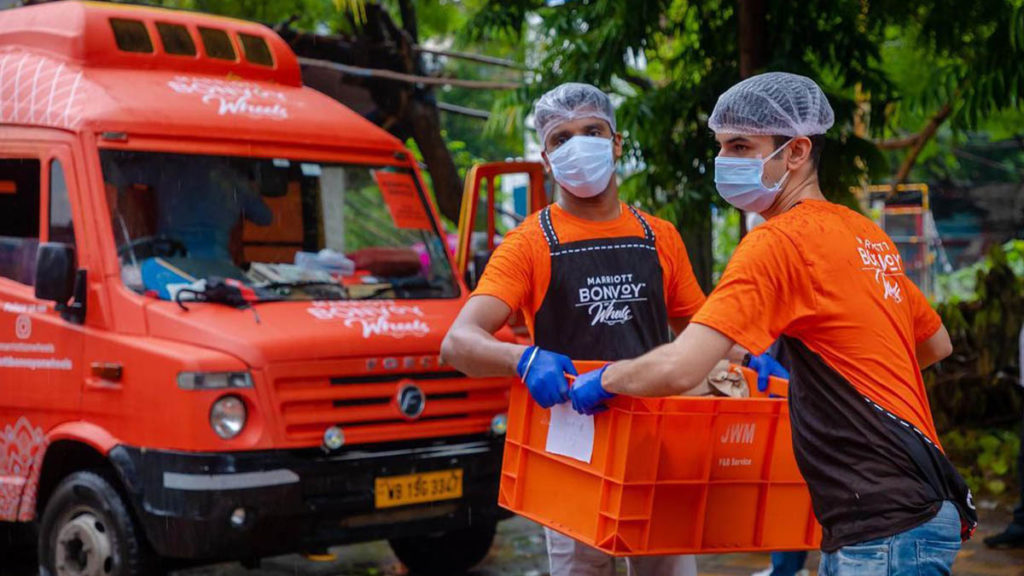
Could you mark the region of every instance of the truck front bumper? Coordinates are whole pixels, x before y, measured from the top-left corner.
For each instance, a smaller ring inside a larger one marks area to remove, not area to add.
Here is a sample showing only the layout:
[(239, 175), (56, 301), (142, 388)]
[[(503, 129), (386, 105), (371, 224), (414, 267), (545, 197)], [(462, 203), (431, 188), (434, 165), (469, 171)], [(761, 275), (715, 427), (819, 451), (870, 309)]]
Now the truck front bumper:
[[(150, 543), (159, 555), (175, 558), (205, 560), (232, 560), (264, 557), (283, 553), (313, 551), (332, 545), (382, 539), (399, 538), (457, 530), (479, 523), (492, 523), (509, 516), (496, 505), (504, 438), (489, 436), (476, 436), (451, 439), (349, 447), (326, 455), (322, 450), (206, 453), (171, 452), (118, 446), (110, 454)], [(375, 478), (454, 469), (463, 470), (462, 498), (382, 509), (375, 508)]]

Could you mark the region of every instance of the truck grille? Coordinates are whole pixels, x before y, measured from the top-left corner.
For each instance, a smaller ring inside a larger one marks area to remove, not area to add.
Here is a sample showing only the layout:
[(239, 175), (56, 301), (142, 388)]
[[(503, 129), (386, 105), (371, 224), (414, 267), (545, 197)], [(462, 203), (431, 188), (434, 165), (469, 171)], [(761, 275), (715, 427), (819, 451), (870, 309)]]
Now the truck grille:
[[(473, 379), (454, 371), (430, 372), (374, 374), (359, 376), (312, 377), (301, 375), (282, 376), (273, 379), (278, 418), (287, 442), (304, 445), (319, 444), (327, 427), (338, 425), (344, 432), (346, 445), (459, 435), (486, 433), (494, 416), (507, 410), (510, 378)], [(400, 389), (414, 383), (426, 396), (422, 412), (417, 418), (407, 418), (399, 409), (397, 397)]]

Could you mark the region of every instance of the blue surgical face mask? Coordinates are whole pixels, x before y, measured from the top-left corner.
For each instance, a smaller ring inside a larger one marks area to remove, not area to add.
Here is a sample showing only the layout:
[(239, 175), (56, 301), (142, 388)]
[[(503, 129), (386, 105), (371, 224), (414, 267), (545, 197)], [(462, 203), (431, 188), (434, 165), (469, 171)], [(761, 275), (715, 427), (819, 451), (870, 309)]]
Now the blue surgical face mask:
[(574, 136), (547, 155), (554, 178), (563, 189), (580, 198), (589, 198), (601, 194), (608, 186), (614, 170), (613, 144), (611, 139), (602, 137), (582, 136)]
[(788, 170), (779, 181), (769, 188), (763, 181), (765, 164), (788, 145), (792, 138), (765, 158), (715, 157), (715, 184), (720, 195), (729, 203), (740, 210), (758, 213), (764, 212), (771, 206), (789, 175)]

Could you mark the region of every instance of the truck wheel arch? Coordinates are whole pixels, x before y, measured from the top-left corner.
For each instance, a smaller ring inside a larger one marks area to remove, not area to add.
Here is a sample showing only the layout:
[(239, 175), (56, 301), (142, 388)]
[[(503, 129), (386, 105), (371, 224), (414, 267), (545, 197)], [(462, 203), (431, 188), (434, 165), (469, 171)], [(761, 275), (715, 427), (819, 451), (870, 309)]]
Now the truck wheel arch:
[(101, 427), (86, 422), (69, 422), (57, 426), (48, 433), (45, 453), (41, 459), (39, 469), (34, 475), (38, 481), (34, 492), (28, 488), (24, 493), (21, 508), (21, 520), (31, 520), (38, 517), (53, 491), (63, 478), (75, 471), (93, 469), (108, 469), (120, 476), (108, 458), (109, 453), (119, 443), (112, 435)]

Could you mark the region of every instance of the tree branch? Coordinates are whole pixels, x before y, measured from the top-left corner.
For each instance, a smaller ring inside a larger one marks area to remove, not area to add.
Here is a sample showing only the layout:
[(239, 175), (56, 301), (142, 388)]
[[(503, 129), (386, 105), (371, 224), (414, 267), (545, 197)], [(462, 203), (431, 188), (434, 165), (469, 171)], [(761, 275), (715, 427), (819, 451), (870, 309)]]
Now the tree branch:
[(655, 87), (653, 83), (650, 79), (641, 76), (632, 72), (627, 71), (622, 73), (622, 79), (644, 90), (651, 90)]
[(472, 89), (495, 90), (514, 90), (520, 87), (520, 83), (482, 81), (414, 75), (384, 69), (359, 67), (318, 59), (299, 57), (298, 60), (301, 65), (329, 68), (350, 76), (366, 78), (374, 78), (411, 84), (434, 85), (446, 85)]
[(488, 120), (490, 117), (490, 112), (483, 110), (442, 102), (436, 102), (435, 104), (438, 109), (445, 112), (452, 113), (483, 120)]
[(483, 55), (474, 54), (463, 52), (427, 47), (421, 45), (417, 45), (413, 48), (420, 53), (426, 53), (444, 56), (457, 59), (461, 59), (475, 62), (518, 70), (526, 70), (526, 66), (510, 60)]
[(877, 148), (884, 150), (894, 150), (906, 148), (912, 146), (917, 143), (921, 136), (921, 133), (917, 133), (909, 136), (873, 142)]
[[(917, 135), (916, 140), (908, 152), (893, 182), (893, 189), (895, 192), (896, 186), (905, 182), (918, 157), (926, 144), (935, 134), (940, 126), (950, 115), (952, 111), (952, 103), (947, 103), (933, 116), (926, 127)], [(959, 90), (954, 95), (954, 100), (959, 96)]]

